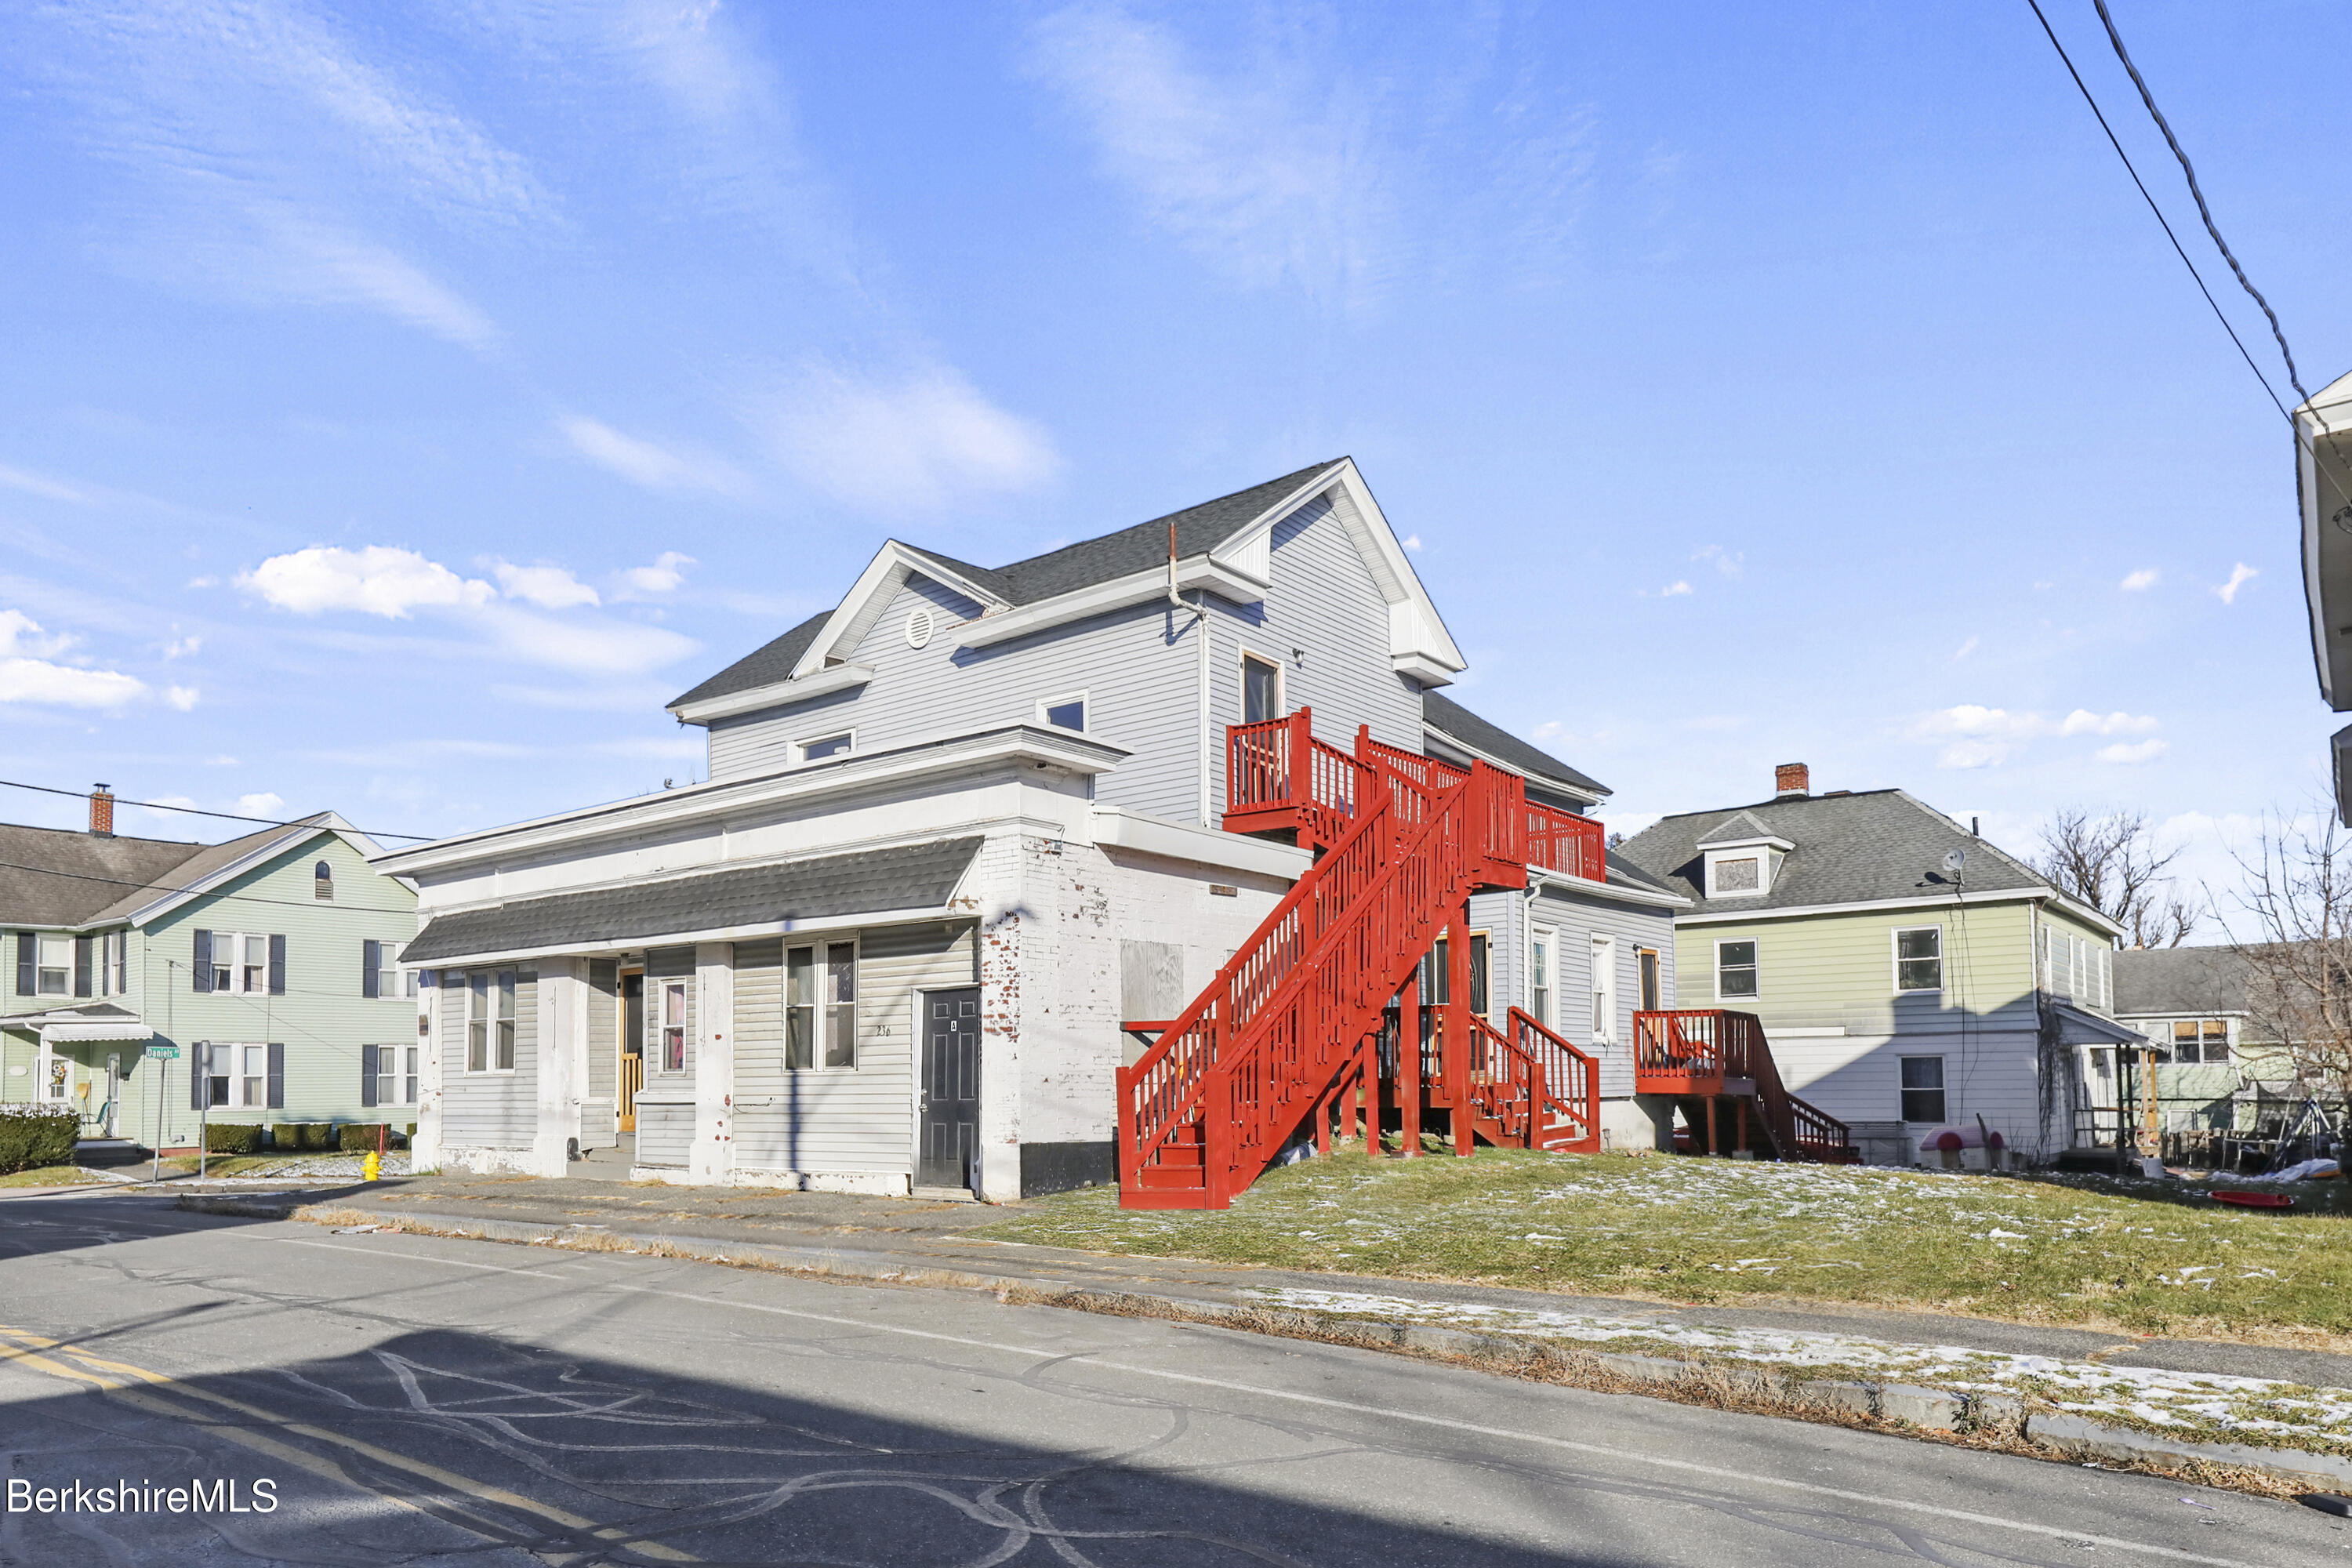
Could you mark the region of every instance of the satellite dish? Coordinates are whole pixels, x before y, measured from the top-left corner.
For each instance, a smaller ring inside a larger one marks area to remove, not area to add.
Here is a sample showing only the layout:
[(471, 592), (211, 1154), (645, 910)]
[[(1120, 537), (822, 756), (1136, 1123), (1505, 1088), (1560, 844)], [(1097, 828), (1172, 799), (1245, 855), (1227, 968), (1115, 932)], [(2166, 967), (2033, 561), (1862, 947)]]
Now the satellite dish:
[(1942, 863), (1944, 871), (1948, 874), (1957, 878), (1961, 872), (1965, 863), (1965, 852), (1960, 848), (1955, 847), (1947, 852)]

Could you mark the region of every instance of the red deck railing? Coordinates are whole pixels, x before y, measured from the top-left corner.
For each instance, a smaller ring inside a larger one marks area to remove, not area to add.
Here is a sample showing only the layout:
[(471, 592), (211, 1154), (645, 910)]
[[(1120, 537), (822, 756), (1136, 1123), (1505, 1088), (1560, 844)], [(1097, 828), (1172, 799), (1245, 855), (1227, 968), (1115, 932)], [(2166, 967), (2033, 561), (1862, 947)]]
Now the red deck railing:
[(1718, 1009), (1636, 1012), (1635, 1073), (1637, 1092), (1701, 1098), (1745, 1090), (1752, 1092), (1780, 1158), (1854, 1163), (1859, 1158), (1847, 1125), (1790, 1092), (1781, 1079), (1760, 1021), (1754, 1014)]
[(1229, 831), (1249, 833), (1295, 828), (1302, 844), (1322, 848), (1337, 843), (1356, 814), (1369, 771), (1358, 759), (1313, 737), (1310, 710), (1303, 708), (1286, 719), (1228, 727), (1227, 804), (1223, 826)]
[(1606, 880), (1606, 855), (1603, 826), (1595, 819), (1531, 803), (1528, 806), (1528, 865), (1597, 881)]

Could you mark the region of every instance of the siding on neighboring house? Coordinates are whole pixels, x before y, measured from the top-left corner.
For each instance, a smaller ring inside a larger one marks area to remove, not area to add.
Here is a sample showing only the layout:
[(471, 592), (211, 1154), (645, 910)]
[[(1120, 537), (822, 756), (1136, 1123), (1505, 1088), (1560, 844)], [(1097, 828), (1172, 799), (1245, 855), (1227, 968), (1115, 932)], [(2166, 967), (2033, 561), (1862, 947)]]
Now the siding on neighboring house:
[[(375, 873), (355, 848), (336, 836), (324, 835), (289, 847), (221, 889), (190, 900), (130, 935), (130, 995), (107, 998), (133, 1010), (156, 1032), (154, 1043), (183, 1047), (173, 1062), (141, 1057), (122, 1084), (118, 1130), (125, 1136), (167, 1147), (193, 1145), (198, 1121), (189, 1084), (195, 1042), (283, 1044), (283, 1108), (215, 1107), (211, 1118), (223, 1121), (387, 1121), (398, 1127), (416, 1119), (413, 1105), (362, 1106), (361, 1080), (363, 1045), (415, 1047), (417, 1003), (404, 995), (370, 998), (363, 994), (364, 943), (375, 940), (397, 949), (415, 934), (415, 895), (396, 881)], [(199, 930), (284, 937), (286, 987), (282, 995), (198, 993), (194, 983), (194, 932)], [(313, 867), (323, 858), (331, 868), (332, 900), (313, 898)], [(88, 1076), (102, 1086), (103, 1066)]]
[[(1193, 616), (1160, 603), (1130, 607), (991, 647), (957, 649), (956, 628), (979, 614), (979, 605), (919, 574), (898, 589), (850, 657), (877, 672), (865, 688), (712, 723), (709, 735), (711, 777), (727, 779), (794, 765), (799, 743), (854, 729), (857, 752), (868, 752), (990, 726), (1038, 721), (1038, 703), (1086, 692), (1088, 734), (1134, 754), (1096, 784), (1097, 801), (1176, 820), (1200, 819), (1199, 627)], [(1341, 522), (1319, 497), (1274, 526), (1271, 541), (1272, 587), (1262, 605), (1238, 606), (1214, 595), (1187, 595), (1209, 606), (1212, 812), (1223, 806), (1224, 727), (1241, 721), (1241, 659), (1244, 647), (1282, 668), (1286, 710), (1313, 706), (1318, 737), (1349, 749), (1360, 723), (1387, 744), (1421, 749), (1420, 689), (1391, 668), (1388, 606)], [(929, 612), (934, 628), (924, 648), (908, 647), (906, 624), (917, 609)]]
[[(516, 971), (515, 1065), (512, 1071), (469, 1072), (466, 991), (452, 977), (477, 972), (443, 971), (438, 990), (436, 1030), (444, 1043), (441, 1133), (444, 1148), (530, 1149), (537, 1127), (538, 1019), (537, 974), (532, 969)], [(490, 969), (494, 989), (499, 969)]]
[(2113, 1005), (2113, 944), (2110, 936), (2045, 904), (2041, 911), (2029, 968), (2038, 966), (2043, 989), (2051, 994), (2095, 1011), (2111, 1012)]
[(812, 937), (811, 945), (855, 939), (858, 945), (856, 1068), (787, 1071), (783, 1065), (783, 942), (738, 943), (735, 950), (735, 1162), (739, 1171), (911, 1174), (917, 1033), (917, 991), (974, 984), (976, 969), (976, 928), (971, 922), (928, 923)]

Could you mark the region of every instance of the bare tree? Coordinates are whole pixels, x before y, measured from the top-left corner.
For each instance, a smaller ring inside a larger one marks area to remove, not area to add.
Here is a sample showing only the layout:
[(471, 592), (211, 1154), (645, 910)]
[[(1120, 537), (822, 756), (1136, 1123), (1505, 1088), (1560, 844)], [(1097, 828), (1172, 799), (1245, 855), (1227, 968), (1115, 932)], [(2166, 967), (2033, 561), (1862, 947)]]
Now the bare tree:
[(2061, 809), (2042, 833), (2043, 852), (2034, 868), (2063, 893), (2124, 926), (2135, 947), (2177, 947), (2192, 933), (2200, 921), (2198, 904), (2179, 894), (2165, 873), (2179, 850), (2158, 852), (2146, 813), (2119, 811), (2096, 817), (2079, 808)]
[(2260, 1039), (2277, 1042), (2290, 1058), (2297, 1080), (2334, 1096), (2352, 1094), (2352, 846), (2336, 821), (2331, 804), (2314, 815), (2268, 816), (2255, 849), (2236, 857), (2243, 876), (2237, 901), (2252, 921), (2253, 940), (2232, 944), (2246, 970), (2251, 1031)]

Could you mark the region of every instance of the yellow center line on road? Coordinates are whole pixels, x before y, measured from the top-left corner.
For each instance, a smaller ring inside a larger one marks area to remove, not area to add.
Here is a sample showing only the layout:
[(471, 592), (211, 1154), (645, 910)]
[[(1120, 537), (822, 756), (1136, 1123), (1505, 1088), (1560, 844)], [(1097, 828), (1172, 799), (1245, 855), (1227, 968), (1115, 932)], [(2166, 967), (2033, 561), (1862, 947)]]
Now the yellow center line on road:
[[(567, 1531), (583, 1532), (656, 1561), (691, 1563), (699, 1559), (659, 1542), (634, 1539), (626, 1526), (600, 1526), (593, 1520), (344, 1434), (294, 1421), (216, 1393), (29, 1331), (0, 1325), (0, 1336), (65, 1356), (97, 1371), (80, 1371), (29, 1351), (0, 1345), (0, 1360), (15, 1361), (63, 1378), (90, 1384), (150, 1410), (183, 1420), (186, 1413), (167, 1405), (158, 1408), (136, 1396), (144, 1390), (116, 1380), (121, 1378), (226, 1408), (286, 1433), (333, 1445), (391, 1468), (404, 1471), (483, 1502), (534, 1515)], [(229, 1426), (210, 1427), (237, 1440), (270, 1441), (260, 1435)], [(322, 1460), (344, 1483), (358, 1486), (341, 1468)], [(289, 1458), (298, 1451), (272, 1443)]]

